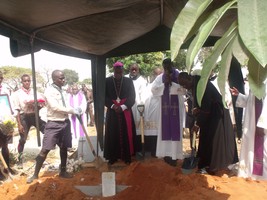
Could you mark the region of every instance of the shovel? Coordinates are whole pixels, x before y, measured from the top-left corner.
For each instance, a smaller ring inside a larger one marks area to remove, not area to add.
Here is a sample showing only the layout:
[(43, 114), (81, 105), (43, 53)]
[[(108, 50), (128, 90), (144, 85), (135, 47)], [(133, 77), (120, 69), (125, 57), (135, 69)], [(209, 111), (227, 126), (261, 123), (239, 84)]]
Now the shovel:
[(198, 162), (198, 158), (196, 156), (196, 134), (198, 134), (194, 131), (193, 132), (192, 141), (192, 145), (191, 149), (192, 148), (190, 157), (184, 158), (184, 160), (182, 166), (182, 172), (185, 174), (189, 174), (193, 172), (193, 171), (197, 166)]
[(6, 162), (5, 161), (2, 155), (2, 152), (0, 152), (0, 159), (4, 167), (4, 170), (6, 170), (9, 178), (12, 180), (13, 180), (13, 178), (10, 173), (9, 170), (9, 169)]
[[(141, 139), (141, 143), (142, 147), (141, 154), (142, 159), (144, 159), (145, 155), (145, 149), (144, 134), (144, 117), (143, 115), (145, 107), (143, 104), (139, 104), (138, 106), (137, 104), (137, 110), (139, 111), (140, 115), (140, 125)], [(140, 153), (137, 154), (140, 155)]]
[(88, 143), (92, 153), (95, 158), (96, 159), (92, 162), (94, 162), (96, 166), (95, 167), (97, 168), (103, 164), (103, 160), (97, 155), (95, 151), (89, 136), (82, 120), (81, 115), (76, 115), (76, 116), (80, 123), (84, 132)]

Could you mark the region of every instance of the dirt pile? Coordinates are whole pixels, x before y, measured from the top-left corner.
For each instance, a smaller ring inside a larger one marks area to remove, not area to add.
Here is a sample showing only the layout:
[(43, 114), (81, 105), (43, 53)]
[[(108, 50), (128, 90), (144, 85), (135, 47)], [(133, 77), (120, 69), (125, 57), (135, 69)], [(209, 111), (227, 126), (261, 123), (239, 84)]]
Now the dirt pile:
[[(43, 199), (50, 200), (73, 199), (77, 200), (81, 199), (102, 200), (100, 199), (133, 200), (142, 199), (153, 200), (160, 199), (164, 200), (181, 199), (240, 199), (266, 199), (267, 193), (267, 181), (255, 181), (239, 178), (234, 176), (230, 177), (228, 173), (223, 173), (218, 176), (203, 175), (197, 174), (184, 175), (181, 171), (181, 160), (176, 167), (170, 166), (160, 159), (153, 158), (143, 161), (135, 161), (128, 166), (116, 166), (109, 168), (105, 164), (99, 168), (85, 168), (75, 174), (74, 178), (70, 179), (61, 179), (56, 172), (47, 172), (41, 173), (39, 180), (30, 184), (26, 184), (26, 177), (17, 178), (12, 181), (8, 181), (0, 186), (0, 199), (15, 199), (20, 200), (27, 199)], [(112, 197), (87, 196), (73, 186), (96, 186), (101, 184), (101, 175), (102, 171), (112, 171), (116, 172), (116, 184), (129, 186), (128, 188)]]

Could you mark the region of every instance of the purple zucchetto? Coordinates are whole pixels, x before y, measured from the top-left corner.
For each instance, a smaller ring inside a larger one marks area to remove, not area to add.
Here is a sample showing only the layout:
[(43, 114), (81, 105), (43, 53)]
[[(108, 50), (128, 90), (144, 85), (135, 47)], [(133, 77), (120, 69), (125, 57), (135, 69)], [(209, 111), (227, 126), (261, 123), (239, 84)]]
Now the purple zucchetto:
[(119, 61), (118, 61), (114, 63), (113, 66), (115, 68), (120, 67), (118, 68), (123, 68), (123, 63)]

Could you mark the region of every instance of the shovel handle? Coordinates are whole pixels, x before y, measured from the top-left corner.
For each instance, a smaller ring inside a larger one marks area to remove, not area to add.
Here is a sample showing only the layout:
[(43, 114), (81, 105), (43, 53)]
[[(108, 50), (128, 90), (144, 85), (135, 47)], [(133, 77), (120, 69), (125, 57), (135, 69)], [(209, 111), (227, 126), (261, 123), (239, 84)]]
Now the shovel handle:
[(5, 169), (9, 169), (8, 168), (7, 164), (2, 155), (2, 152), (0, 152), (0, 159)]
[(141, 116), (140, 121), (140, 125), (141, 139), (141, 143), (144, 144), (144, 121), (143, 116)]
[(85, 128), (84, 124), (81, 118), (81, 115), (76, 115), (76, 116), (80, 123), (85, 134), (86, 138), (88, 142), (93, 155), (94, 155), (95, 159), (97, 157), (96, 153), (92, 144), (89, 136), (86, 129)]

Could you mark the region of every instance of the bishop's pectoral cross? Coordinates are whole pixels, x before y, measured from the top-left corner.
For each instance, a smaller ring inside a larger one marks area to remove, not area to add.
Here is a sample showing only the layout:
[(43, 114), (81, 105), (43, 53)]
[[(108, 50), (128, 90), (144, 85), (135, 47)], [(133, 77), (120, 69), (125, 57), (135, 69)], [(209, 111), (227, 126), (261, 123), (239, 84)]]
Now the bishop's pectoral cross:
[(113, 78), (113, 81), (114, 85), (117, 98), (116, 101), (118, 103), (120, 103), (121, 99), (119, 98), (122, 86), (123, 78), (122, 76), (121, 80), (117, 80)]
[(116, 102), (119, 103), (120, 103), (121, 99), (118, 97), (117, 96)]

